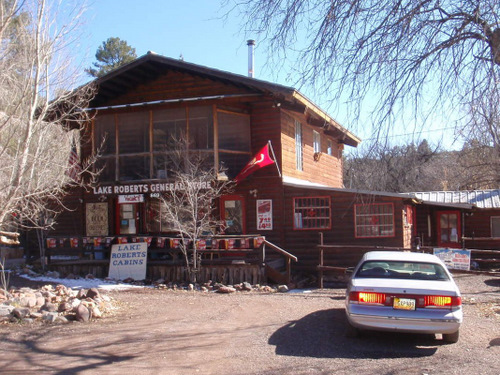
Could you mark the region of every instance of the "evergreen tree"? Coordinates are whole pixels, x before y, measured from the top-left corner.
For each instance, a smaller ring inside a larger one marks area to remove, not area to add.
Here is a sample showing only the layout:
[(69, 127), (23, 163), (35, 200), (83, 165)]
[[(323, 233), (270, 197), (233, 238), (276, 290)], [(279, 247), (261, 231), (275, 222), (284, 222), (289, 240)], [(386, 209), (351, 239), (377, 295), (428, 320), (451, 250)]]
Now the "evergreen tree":
[(137, 57), (135, 49), (128, 45), (128, 43), (117, 37), (110, 37), (98, 47), (95, 57), (97, 61), (93, 63), (93, 67), (85, 70), (91, 76), (98, 78), (123, 65), (132, 61)]

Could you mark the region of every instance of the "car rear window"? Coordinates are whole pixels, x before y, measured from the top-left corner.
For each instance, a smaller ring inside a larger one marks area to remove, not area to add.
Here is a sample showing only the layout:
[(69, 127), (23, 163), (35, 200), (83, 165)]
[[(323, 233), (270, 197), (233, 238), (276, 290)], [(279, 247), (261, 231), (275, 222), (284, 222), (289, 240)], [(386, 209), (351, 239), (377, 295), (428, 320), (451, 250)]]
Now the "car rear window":
[(440, 264), (432, 263), (397, 261), (365, 261), (356, 273), (355, 277), (366, 278), (379, 278), (402, 279), (431, 280), (450, 280), (444, 268)]

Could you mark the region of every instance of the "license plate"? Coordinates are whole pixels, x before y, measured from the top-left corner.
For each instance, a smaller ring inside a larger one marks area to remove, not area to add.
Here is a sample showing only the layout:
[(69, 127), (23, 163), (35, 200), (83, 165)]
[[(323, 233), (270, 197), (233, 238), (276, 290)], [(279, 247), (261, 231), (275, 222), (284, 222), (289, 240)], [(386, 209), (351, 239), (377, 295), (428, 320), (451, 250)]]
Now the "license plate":
[(393, 303), (393, 307), (394, 309), (407, 310), (415, 310), (416, 308), (416, 299), (402, 298), (395, 297)]

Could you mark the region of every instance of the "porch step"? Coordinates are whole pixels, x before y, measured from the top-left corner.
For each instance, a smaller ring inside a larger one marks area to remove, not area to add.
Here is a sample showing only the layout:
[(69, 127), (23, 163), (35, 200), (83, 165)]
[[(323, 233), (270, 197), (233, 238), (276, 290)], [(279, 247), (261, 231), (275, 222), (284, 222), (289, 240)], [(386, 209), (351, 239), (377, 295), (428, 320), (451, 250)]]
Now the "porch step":
[(265, 274), (268, 280), (277, 284), (287, 284), (288, 282), (286, 273), (283, 273), (274, 268), (267, 264), (265, 266)]

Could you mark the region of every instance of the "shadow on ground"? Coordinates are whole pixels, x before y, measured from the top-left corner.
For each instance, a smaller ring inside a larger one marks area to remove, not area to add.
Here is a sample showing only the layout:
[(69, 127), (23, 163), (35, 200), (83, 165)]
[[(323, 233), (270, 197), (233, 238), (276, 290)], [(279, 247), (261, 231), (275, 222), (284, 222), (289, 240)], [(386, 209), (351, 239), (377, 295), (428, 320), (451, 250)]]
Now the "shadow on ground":
[(360, 338), (345, 338), (345, 329), (347, 322), (344, 309), (329, 309), (315, 312), (305, 316), (299, 320), (291, 322), (277, 330), (270, 338), (268, 344), (276, 346), (276, 354), (291, 356), (325, 358), (370, 358), (374, 359), (385, 358), (414, 358), (431, 356), (437, 351), (437, 347), (441, 345), (441, 341), (436, 341), (434, 335), (421, 335), (381, 332), (365, 332)]

